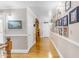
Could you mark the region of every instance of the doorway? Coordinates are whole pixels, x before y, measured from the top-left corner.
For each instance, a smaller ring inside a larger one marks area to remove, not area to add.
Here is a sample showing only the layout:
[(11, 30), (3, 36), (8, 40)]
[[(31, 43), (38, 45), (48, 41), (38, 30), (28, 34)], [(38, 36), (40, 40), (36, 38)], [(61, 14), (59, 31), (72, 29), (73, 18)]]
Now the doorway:
[(35, 25), (36, 31), (35, 29), (36, 35), (35, 33), (36, 37), (36, 43), (40, 42), (40, 33), (39, 22), (37, 18), (36, 17)]

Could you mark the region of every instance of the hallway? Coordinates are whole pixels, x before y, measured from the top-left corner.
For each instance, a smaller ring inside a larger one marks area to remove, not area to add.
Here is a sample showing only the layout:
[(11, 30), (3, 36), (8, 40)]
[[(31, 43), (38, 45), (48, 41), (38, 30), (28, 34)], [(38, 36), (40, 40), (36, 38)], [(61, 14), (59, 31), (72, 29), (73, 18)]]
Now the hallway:
[[(0, 1), (0, 58), (4, 58), (1, 56), (5, 56), (6, 58), (10, 58), (11, 55), (11, 58), (79, 58), (79, 1)], [(41, 40), (38, 40), (39, 39)]]
[(28, 54), (24, 53), (26, 54), (23, 53), (23, 54), (18, 53), (20, 54), (16, 53), (18, 54), (14, 53), (16, 54), (12, 54), (12, 58), (59, 58), (59, 56), (55, 48), (49, 40), (49, 38), (42, 38), (39, 43), (38, 41), (37, 44), (34, 45), (30, 50)]

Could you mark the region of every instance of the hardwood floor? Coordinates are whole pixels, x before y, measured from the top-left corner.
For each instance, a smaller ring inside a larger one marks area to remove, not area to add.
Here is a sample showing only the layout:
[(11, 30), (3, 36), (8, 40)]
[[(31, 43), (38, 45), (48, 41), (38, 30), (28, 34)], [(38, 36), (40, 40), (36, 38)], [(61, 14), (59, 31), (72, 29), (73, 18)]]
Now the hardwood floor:
[(49, 38), (41, 38), (43, 39), (39, 39), (41, 40), (39, 41), (30, 49), (29, 53), (21, 54), (22, 53), (12, 54), (12, 58), (59, 58), (59, 56), (56, 50), (52, 44), (49, 40)]

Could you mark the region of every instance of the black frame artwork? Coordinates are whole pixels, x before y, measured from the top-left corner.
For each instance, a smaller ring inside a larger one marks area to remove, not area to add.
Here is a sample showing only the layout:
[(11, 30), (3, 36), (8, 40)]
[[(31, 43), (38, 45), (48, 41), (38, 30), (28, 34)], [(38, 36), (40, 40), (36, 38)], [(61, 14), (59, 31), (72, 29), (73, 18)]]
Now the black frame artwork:
[(55, 26), (58, 26), (58, 22), (56, 20), (55, 22)]
[(71, 7), (71, 1), (66, 1), (65, 4), (65, 11), (68, 11)]
[(9, 20), (8, 23), (8, 29), (22, 29), (22, 21), (20, 20)]
[(59, 22), (59, 26), (62, 26), (62, 18), (60, 18)]
[(57, 22), (58, 26), (60, 26), (60, 19), (58, 19)]
[(67, 15), (63, 17), (62, 22), (63, 27), (64, 26), (68, 26), (68, 15)]
[(70, 10), (69, 17), (70, 17), (69, 20), (70, 18), (69, 23), (71, 24), (79, 22), (79, 6), (75, 8), (71, 11)]

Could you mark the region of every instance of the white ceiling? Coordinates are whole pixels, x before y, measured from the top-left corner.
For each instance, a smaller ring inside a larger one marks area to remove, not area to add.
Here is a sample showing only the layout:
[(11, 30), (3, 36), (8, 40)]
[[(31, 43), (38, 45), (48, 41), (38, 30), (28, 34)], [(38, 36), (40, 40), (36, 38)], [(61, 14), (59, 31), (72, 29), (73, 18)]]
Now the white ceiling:
[[(50, 12), (53, 13), (54, 14), (57, 6), (59, 5), (57, 4), (61, 2), (55, 1), (0, 1), (0, 9), (9, 8), (21, 8), (30, 7), (34, 13), (35, 13), (38, 18), (40, 18), (51, 17)], [(53, 12), (51, 12), (51, 11), (52, 11)]]

